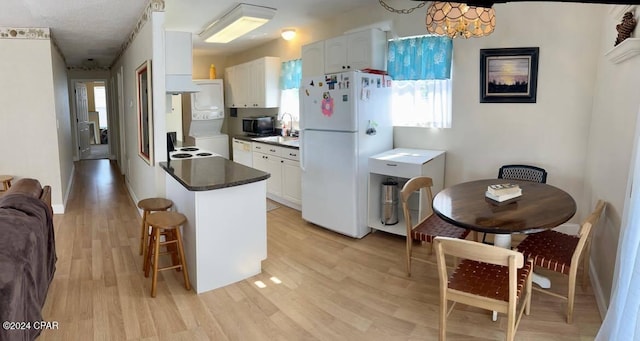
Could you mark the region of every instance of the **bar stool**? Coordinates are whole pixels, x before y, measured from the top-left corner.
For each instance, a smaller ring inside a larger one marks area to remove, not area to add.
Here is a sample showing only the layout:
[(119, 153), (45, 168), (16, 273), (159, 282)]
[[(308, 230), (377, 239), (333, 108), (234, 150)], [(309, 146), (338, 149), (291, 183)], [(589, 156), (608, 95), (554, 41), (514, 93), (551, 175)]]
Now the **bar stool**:
[(141, 228), (140, 249), (139, 254), (143, 255), (143, 259), (146, 259), (147, 248), (147, 239), (149, 235), (149, 231), (147, 222), (147, 218), (150, 213), (160, 211), (165, 211), (172, 207), (173, 203), (171, 200), (163, 198), (148, 198), (142, 200), (138, 202), (137, 207), (143, 210), (143, 214)]
[[(160, 211), (148, 215), (147, 220), (147, 224), (152, 228), (149, 240), (148, 251), (145, 258), (144, 265), (145, 277), (149, 277), (149, 272), (151, 269), (152, 275), (151, 297), (155, 297), (158, 271), (173, 269), (182, 270), (186, 289), (190, 290), (190, 282), (189, 280), (180, 228), (187, 220), (183, 214), (171, 211)], [(167, 251), (162, 254), (172, 254), (172, 265), (159, 268), (158, 263), (160, 252), (160, 246), (167, 246)], [(161, 242), (161, 235), (165, 235), (165, 241)]]
[(11, 181), (13, 180), (13, 176), (7, 175), (0, 175), (0, 182), (2, 182), (3, 187), (3, 191), (7, 191), (11, 186)]

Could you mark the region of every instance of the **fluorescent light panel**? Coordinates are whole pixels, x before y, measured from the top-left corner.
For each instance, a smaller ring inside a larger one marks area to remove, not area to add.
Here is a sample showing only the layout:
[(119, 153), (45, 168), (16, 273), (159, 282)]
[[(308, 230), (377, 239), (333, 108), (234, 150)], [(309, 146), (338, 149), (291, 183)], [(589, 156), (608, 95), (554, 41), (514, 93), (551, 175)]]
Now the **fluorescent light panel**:
[(261, 26), (270, 20), (275, 14), (276, 9), (245, 4), (240, 4), (211, 25), (199, 35), (209, 43), (227, 43)]

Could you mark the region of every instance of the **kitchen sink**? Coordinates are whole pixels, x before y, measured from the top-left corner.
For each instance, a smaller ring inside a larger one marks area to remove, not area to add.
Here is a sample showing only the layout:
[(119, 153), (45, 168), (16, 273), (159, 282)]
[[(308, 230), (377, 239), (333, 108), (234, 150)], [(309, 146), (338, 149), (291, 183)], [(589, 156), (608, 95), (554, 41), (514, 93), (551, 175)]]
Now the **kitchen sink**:
[(267, 142), (279, 144), (288, 146), (299, 147), (299, 141), (298, 137), (294, 137), (274, 136), (267, 136), (269, 137), (264, 137), (254, 138), (253, 140), (260, 142)]

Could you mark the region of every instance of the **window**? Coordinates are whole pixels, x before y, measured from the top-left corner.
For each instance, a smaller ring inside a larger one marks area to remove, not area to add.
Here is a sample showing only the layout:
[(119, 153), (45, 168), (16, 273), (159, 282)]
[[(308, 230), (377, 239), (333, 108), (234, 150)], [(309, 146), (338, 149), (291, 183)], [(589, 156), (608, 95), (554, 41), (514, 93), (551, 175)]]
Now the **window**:
[[(284, 62), (282, 64), (280, 83), (281, 93), (281, 98), (279, 112), (278, 116), (281, 121), (284, 114), (287, 113), (291, 115), (291, 118), (295, 126), (299, 120), (299, 89), (301, 81), (301, 69), (302, 63), (301, 59)], [(287, 127), (290, 129), (294, 127)]]
[(389, 41), (388, 71), (393, 80), (392, 99), (393, 126), (410, 126), (440, 128), (451, 128), (451, 76), (452, 42), (450, 38), (442, 36), (423, 36)]

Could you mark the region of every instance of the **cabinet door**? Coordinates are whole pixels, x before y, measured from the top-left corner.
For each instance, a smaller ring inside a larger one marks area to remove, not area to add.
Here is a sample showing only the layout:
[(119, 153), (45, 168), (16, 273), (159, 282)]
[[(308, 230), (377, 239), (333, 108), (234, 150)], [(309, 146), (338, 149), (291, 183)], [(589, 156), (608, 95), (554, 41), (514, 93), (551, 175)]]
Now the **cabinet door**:
[(326, 40), (324, 48), (325, 50), (325, 73), (333, 73), (340, 72), (348, 70), (347, 59), (347, 40), (346, 36), (341, 36)]
[(282, 195), (285, 199), (297, 204), (301, 204), (301, 170), (299, 164), (299, 162), (285, 159), (281, 159), (282, 169)]
[(357, 32), (347, 35), (347, 49), (346, 64), (352, 69), (358, 70), (372, 66), (371, 59), (372, 61), (372, 40), (371, 31), (368, 30)]
[(270, 177), (267, 180), (267, 192), (278, 196), (282, 196), (282, 173), (281, 158), (261, 153), (254, 152), (252, 156), (253, 158), (253, 168), (261, 170), (265, 172), (270, 173)]
[(265, 101), (265, 64), (264, 59), (258, 59), (247, 64), (247, 82), (246, 86), (247, 92), (247, 102), (246, 100), (247, 107), (255, 108), (264, 107)]
[(225, 68), (225, 91), (226, 95), (225, 100), (226, 106), (236, 108), (240, 107), (240, 103), (242, 95), (240, 93), (242, 90), (241, 79), (240, 79), (237, 66)]
[(302, 46), (301, 50), (302, 66), (302, 77), (310, 77), (323, 75), (325, 74), (324, 55), (325, 54), (324, 49), (325, 42), (323, 41), (313, 43)]

